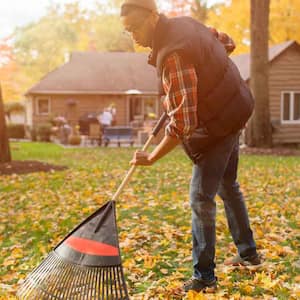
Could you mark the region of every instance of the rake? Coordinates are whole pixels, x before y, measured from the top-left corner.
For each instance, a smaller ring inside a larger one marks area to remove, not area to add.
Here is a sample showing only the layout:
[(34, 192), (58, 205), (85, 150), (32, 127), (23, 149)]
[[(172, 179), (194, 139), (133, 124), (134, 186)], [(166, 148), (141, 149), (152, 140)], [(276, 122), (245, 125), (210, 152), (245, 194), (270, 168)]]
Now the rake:
[[(54, 300), (59, 299), (94, 300), (125, 300), (129, 299), (126, 283), (123, 270), (118, 238), (118, 233), (116, 221), (116, 200), (134, 172), (136, 166), (132, 166), (111, 200), (105, 204), (79, 225), (62, 240), (50, 253), (27, 277), (20, 286), (17, 293), (18, 299)], [(168, 116), (164, 113), (156, 125), (144, 146), (142, 151), (146, 151), (153, 139), (157, 134)]]

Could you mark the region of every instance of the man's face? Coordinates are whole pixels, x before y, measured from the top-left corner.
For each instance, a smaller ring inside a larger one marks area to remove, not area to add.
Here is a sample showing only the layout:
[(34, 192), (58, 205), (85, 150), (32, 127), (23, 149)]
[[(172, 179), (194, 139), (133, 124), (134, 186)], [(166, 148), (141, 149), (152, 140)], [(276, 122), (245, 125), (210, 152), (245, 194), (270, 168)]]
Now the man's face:
[(122, 17), (121, 20), (123, 24), (125, 30), (130, 33), (135, 42), (140, 45), (144, 47), (151, 47), (152, 45), (152, 40), (153, 28), (151, 22), (151, 15), (143, 19), (138, 16), (134, 13), (132, 13), (127, 16)]

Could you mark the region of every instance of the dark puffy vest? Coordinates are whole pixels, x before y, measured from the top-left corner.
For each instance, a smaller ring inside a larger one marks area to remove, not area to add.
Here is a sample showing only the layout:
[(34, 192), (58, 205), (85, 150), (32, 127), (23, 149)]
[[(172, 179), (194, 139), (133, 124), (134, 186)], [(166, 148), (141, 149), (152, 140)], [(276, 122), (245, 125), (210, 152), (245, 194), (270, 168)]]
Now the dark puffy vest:
[(200, 23), (189, 17), (181, 17), (169, 19), (161, 14), (155, 33), (152, 52), (149, 63), (156, 66), (159, 80), (159, 92), (164, 95), (162, 84), (162, 72), (164, 61), (168, 55), (174, 52), (178, 52), (185, 62), (193, 64), (196, 68), (198, 80), (198, 123), (206, 128), (209, 135), (216, 137), (221, 137), (238, 131), (245, 126), (245, 124), (251, 115), (254, 107), (254, 101), (249, 89), (241, 77), (237, 68), (230, 58), (229, 58), (223, 45), (211, 32), (207, 27)]

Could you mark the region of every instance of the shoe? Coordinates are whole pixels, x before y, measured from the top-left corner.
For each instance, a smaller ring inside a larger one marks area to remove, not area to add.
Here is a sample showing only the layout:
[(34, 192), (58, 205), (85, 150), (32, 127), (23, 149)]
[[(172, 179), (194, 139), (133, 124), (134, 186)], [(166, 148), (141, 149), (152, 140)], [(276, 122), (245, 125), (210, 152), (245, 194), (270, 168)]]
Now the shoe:
[(258, 254), (254, 254), (256, 255), (246, 257), (244, 258), (240, 257), (240, 255), (236, 255), (236, 256), (225, 261), (224, 264), (227, 266), (258, 266), (262, 264), (261, 260)]
[(191, 279), (184, 283), (183, 288), (185, 292), (192, 291), (194, 291), (198, 293), (202, 291), (202, 292), (207, 293), (212, 293), (216, 291), (217, 287), (217, 280), (216, 278), (210, 281), (209, 280), (199, 279), (192, 277)]

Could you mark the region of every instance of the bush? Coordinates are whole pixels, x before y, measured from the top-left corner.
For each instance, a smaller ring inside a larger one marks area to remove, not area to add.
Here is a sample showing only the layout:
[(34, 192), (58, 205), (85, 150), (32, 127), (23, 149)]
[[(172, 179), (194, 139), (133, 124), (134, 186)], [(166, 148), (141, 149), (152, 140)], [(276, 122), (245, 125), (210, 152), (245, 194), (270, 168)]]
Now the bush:
[(39, 141), (48, 142), (52, 141), (51, 140), (50, 138), (51, 136), (51, 131), (52, 127), (51, 123), (43, 123), (45, 124), (41, 124), (36, 127), (36, 133)]
[(72, 145), (80, 145), (81, 143), (81, 137), (78, 135), (71, 135), (68, 140), (69, 144)]
[(25, 137), (25, 128), (23, 124), (9, 124), (7, 125), (8, 133), (9, 138), (22, 139), (26, 138)]

